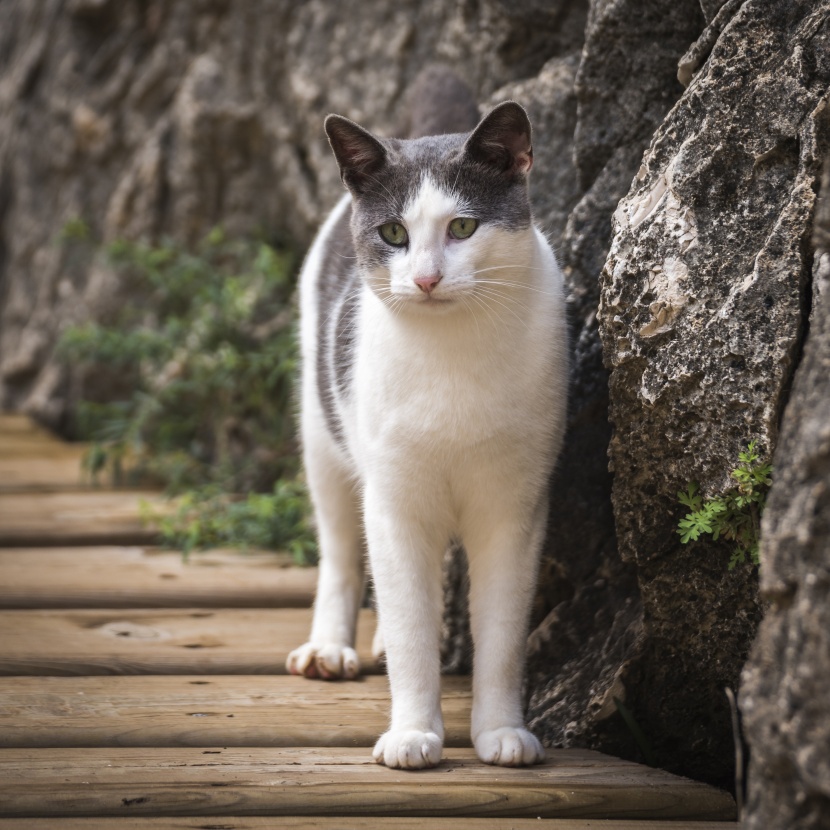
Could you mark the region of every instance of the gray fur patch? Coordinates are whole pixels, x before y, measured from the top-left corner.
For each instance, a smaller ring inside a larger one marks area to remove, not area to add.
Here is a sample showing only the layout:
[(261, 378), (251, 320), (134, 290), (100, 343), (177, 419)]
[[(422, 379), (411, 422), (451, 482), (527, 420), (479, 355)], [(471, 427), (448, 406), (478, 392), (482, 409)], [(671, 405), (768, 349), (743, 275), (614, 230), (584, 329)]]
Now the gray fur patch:
[(436, 185), (450, 194), (456, 195), (459, 202), (465, 205), (465, 215), (512, 231), (527, 229), (532, 221), (525, 174), (511, 175), (500, 172), (489, 165), (469, 159), (463, 151), (468, 135), (463, 133), (408, 140), (385, 139), (381, 141), (387, 150), (387, 162), (372, 177), (359, 194), (353, 194), (355, 200), (351, 224), (358, 264), (367, 269), (385, 263), (394, 251), (380, 239), (376, 228), (388, 221), (401, 221), (405, 206), (418, 191), (425, 175), (429, 175)]
[(343, 441), (343, 427), (337, 412), (336, 401), (337, 394), (346, 396), (353, 363), (353, 348), (357, 299), (361, 282), (358, 272), (349, 224), (351, 212), (350, 206), (334, 227), (327, 241), (327, 248), (318, 281), (318, 341), (316, 375), (319, 397), (329, 431), (338, 443)]

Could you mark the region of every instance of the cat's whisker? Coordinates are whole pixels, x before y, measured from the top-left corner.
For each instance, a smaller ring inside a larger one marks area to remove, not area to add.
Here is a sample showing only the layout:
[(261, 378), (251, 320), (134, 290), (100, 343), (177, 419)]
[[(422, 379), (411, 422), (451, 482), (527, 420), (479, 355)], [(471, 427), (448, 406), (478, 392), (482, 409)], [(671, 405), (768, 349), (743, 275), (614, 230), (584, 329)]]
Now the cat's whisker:
[(543, 273), (548, 273), (545, 268), (518, 263), (510, 263), (508, 264), (501, 264), (479, 269), (475, 269), (472, 273), (477, 274), (495, 270), (512, 270), (520, 268), (526, 270), (537, 271)]
[(486, 285), (513, 288), (536, 293), (545, 296), (558, 296), (557, 291), (550, 291), (520, 282), (514, 281), (508, 281), (485, 278), (477, 281), (476, 285)]
[(529, 306), (523, 302), (516, 296), (512, 293), (499, 290), (499, 287), (495, 286), (494, 287), (478, 284), (476, 287), (479, 292), (489, 297), (494, 297), (517, 306), (525, 311), (529, 311)]
[[(512, 299), (499, 294), (495, 292), (482, 292), (489, 303), (494, 303), (512, 314), (518, 320), (524, 322), (524, 318), (520, 315), (508, 304), (507, 300)], [(513, 303), (519, 306), (523, 311), (528, 312), (529, 310), (527, 307), (517, 303)]]

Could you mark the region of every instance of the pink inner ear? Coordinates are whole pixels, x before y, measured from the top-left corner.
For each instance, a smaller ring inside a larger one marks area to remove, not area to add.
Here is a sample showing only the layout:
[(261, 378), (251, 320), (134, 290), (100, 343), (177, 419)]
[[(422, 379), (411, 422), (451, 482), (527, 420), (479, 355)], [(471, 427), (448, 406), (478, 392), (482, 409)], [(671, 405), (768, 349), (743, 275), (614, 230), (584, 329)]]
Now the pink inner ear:
[(529, 137), (524, 133), (517, 133), (512, 136), (508, 145), (514, 160), (515, 168), (518, 172), (525, 173), (529, 172), (532, 167), (533, 161), (533, 151), (529, 141)]
[(517, 170), (523, 173), (529, 172), (533, 164), (533, 151), (531, 146), (526, 151), (518, 152), (515, 156)]
[(365, 141), (358, 137), (349, 136), (343, 142), (342, 146), (350, 164), (355, 167), (360, 168), (371, 163), (377, 159), (377, 152), (372, 148), (367, 146)]

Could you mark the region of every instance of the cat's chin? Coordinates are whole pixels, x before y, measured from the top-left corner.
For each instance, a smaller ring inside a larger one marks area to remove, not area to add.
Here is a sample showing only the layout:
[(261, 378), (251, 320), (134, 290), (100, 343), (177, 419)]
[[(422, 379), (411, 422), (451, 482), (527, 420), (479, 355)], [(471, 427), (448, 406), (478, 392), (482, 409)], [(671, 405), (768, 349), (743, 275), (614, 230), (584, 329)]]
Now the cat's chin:
[(457, 298), (445, 297), (419, 297), (415, 298), (410, 298), (405, 302), (404, 307), (417, 313), (430, 314), (438, 314), (450, 312), (461, 307), (461, 304)]

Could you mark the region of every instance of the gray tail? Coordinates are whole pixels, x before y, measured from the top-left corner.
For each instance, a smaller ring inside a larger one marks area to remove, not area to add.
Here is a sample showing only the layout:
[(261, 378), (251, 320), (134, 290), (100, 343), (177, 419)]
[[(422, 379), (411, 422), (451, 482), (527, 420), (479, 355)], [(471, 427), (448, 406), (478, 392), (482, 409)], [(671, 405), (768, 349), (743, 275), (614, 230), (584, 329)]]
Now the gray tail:
[(396, 136), (402, 138), (414, 138), (451, 133), (470, 132), (479, 122), (479, 109), (471, 89), (450, 68), (440, 64), (430, 64), (418, 74), (405, 94), (395, 131)]

